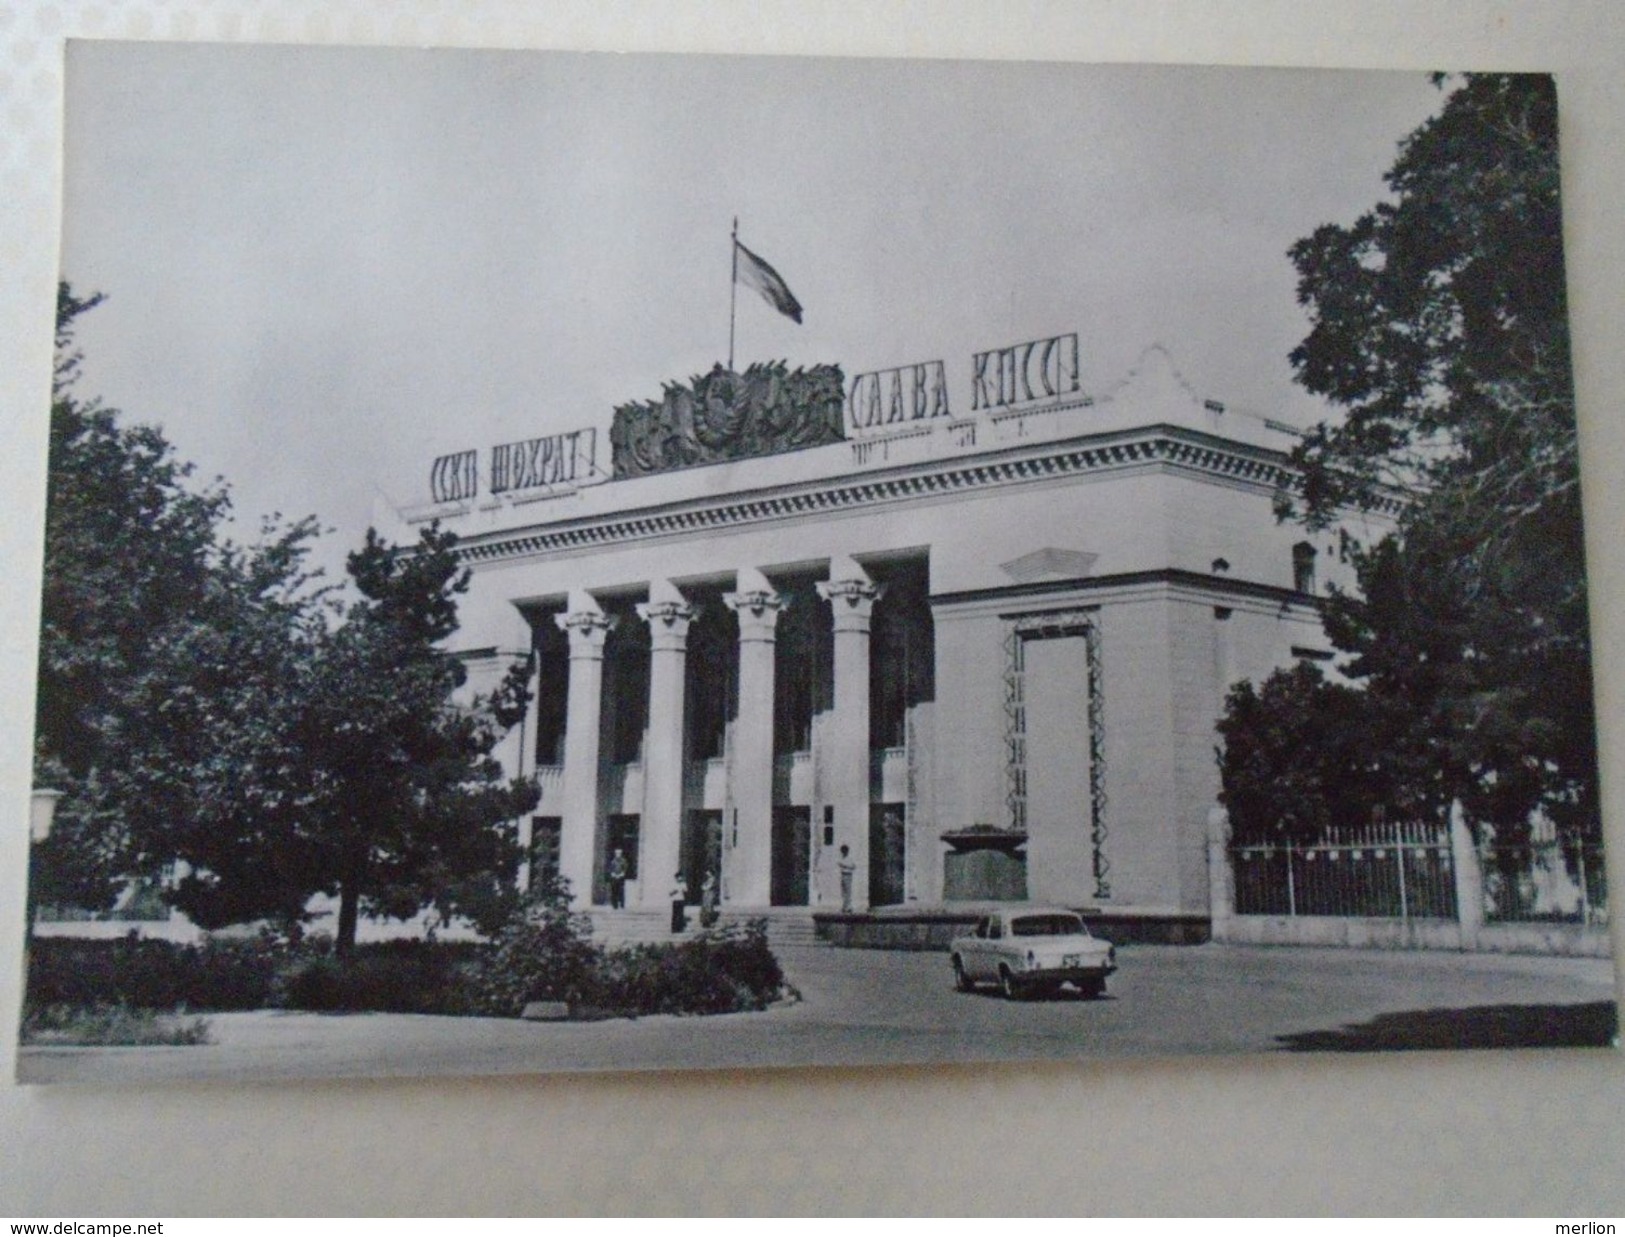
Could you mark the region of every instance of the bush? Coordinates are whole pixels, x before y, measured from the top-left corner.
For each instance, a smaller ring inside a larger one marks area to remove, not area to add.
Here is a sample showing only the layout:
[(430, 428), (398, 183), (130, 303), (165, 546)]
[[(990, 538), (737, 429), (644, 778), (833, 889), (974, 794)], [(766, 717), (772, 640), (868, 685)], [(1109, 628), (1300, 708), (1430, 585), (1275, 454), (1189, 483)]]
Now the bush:
[(347, 959), (341, 959), (322, 943), (308, 945), (282, 963), (277, 972), (271, 1000), (281, 1008), (314, 1011), (360, 1011), (460, 1015), (478, 1011), (474, 981), (484, 946), (416, 940), (400, 940), (358, 946)]
[(500, 932), (482, 961), (474, 987), (480, 1011), (497, 1016), (518, 1016), (526, 1004), (535, 1001), (563, 1001), (575, 1006), (599, 1003), (603, 949), (590, 941), (591, 923), (587, 917), (570, 912), (569, 884), (562, 878), (550, 877), (538, 884)]
[(267, 937), (189, 945), (129, 938), (115, 941), (42, 938), (33, 943), (27, 989), (27, 1016), (35, 1019), (48, 1010), (223, 1011), (271, 1008), (517, 1017), (530, 1001), (564, 1001), (576, 1015), (710, 1014), (762, 1009), (787, 992), (782, 970), (767, 944), (765, 920), (708, 932), (690, 941), (646, 945), (610, 952), (590, 940), (591, 920), (570, 911), (568, 885), (557, 879), (535, 890), (489, 945), (400, 940), (359, 946), (342, 961), (324, 936), (293, 942)]
[(240, 1010), (262, 1008), (269, 1004), (277, 957), (275, 949), (265, 941), (210, 941), (201, 945), (187, 945), (129, 937), (114, 941), (38, 938), (31, 943), (26, 998), (29, 1008), (123, 1006), (134, 1009)]
[(377, 1010), (391, 1012), (467, 1014), (477, 1009), (472, 983), (484, 946), (403, 940), (359, 946), (349, 960), (340, 963), (328, 938), (311, 938), (295, 946), (263, 937), (249, 940), (211, 940), (198, 946), (161, 941), (37, 938), (32, 945), (27, 992), (28, 1009), (122, 1007), (129, 1009), (223, 1011), (281, 1008), (321, 1011)]
[(208, 1043), (209, 1023), (204, 1019), (180, 1020), (160, 1017), (155, 1011), (148, 1009), (132, 1010), (122, 1006), (77, 1007), (62, 1005), (50, 1005), (29, 1010), (22, 1023), (20, 1040), (23, 1044), (93, 1046), (191, 1046)]
[(505, 927), (482, 962), (477, 985), (480, 1011), (496, 1016), (515, 1017), (533, 1001), (565, 1001), (576, 1015), (711, 1014), (761, 1009), (786, 993), (785, 976), (767, 944), (765, 920), (733, 926), (680, 943), (658, 943), (610, 951), (590, 941), (590, 919), (570, 912), (568, 884), (555, 879), (534, 893), (522, 911)]
[(641, 945), (607, 954), (602, 961), (599, 1000), (606, 1011), (627, 1015), (656, 1014), (713, 1014), (763, 1009), (787, 991), (782, 970), (767, 944), (765, 922), (757, 920), (743, 926), (730, 926), (685, 942)]

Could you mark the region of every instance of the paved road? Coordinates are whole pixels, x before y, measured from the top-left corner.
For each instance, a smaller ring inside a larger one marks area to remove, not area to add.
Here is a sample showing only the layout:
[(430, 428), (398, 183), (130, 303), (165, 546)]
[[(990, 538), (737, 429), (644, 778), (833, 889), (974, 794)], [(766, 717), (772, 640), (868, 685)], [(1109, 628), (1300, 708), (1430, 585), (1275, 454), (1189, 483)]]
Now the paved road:
[(961, 1062), (1393, 1047), (1510, 1046), (1606, 1041), (1612, 1028), (1613, 968), (1609, 961), (1513, 956), (1211, 946), (1123, 947), (1108, 997), (1010, 1003), (992, 994), (954, 992), (945, 955), (786, 947), (780, 957), (803, 999), (764, 1012), (703, 1018), (664, 1017), (565, 1024), (393, 1015), (329, 1015), (271, 1012), (212, 1015), (213, 1044), (187, 1048), (27, 1049), (20, 1054), (19, 1081), (116, 1083), (177, 1080), (507, 1073), (561, 1071)]

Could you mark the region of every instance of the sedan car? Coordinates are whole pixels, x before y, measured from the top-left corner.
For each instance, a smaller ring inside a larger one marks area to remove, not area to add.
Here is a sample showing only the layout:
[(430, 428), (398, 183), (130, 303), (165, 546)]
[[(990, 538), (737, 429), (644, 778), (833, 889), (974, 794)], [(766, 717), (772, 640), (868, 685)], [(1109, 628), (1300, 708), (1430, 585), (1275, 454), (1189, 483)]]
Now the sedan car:
[(1037, 993), (1054, 994), (1064, 983), (1072, 983), (1084, 996), (1096, 997), (1104, 994), (1106, 978), (1116, 970), (1114, 946), (1091, 935), (1077, 913), (1063, 908), (1021, 906), (1001, 909), (982, 917), (972, 934), (954, 939), (949, 946), (956, 987), (969, 992), (982, 982), (996, 982), (1007, 999), (1018, 999)]

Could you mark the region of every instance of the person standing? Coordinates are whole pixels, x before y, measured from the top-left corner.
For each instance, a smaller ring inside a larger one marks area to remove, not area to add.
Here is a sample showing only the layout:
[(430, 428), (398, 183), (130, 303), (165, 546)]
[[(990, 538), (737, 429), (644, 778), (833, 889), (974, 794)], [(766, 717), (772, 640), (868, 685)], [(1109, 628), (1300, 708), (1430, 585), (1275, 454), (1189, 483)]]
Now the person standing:
[(679, 870), (674, 879), (674, 885), (671, 892), (671, 933), (680, 934), (686, 930), (686, 903), (688, 892), (683, 874)]
[(847, 844), (840, 845), (838, 866), (841, 894), (842, 913), (852, 912), (854, 878), (857, 865), (850, 857), (850, 849)]
[(701, 887), (701, 904), (700, 923), (703, 928), (708, 928), (714, 925), (718, 920), (716, 888), (716, 878), (713, 872), (707, 871), (704, 876)]
[(608, 866), (607, 872), (610, 888), (610, 903), (612, 909), (625, 909), (625, 888), (629, 870), (629, 866), (622, 850), (618, 847), (614, 852)]

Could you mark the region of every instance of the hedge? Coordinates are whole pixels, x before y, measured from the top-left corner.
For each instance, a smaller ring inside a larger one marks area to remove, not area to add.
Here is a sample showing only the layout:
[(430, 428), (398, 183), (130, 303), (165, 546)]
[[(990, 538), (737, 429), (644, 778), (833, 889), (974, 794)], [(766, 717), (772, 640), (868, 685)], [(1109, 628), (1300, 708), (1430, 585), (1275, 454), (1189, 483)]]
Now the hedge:
[(492, 945), (406, 940), (361, 945), (342, 961), (320, 937), (295, 946), (268, 940), (212, 940), (198, 946), (159, 941), (37, 938), (32, 946), (26, 996), (29, 1010), (123, 1008), (133, 1010), (219, 1012), (271, 1008), (332, 1012), (379, 1012), (516, 1017), (530, 1001), (565, 1001), (579, 1016), (634, 1016), (652, 1014), (709, 1014), (762, 1009), (789, 991), (779, 964), (767, 945), (765, 923), (730, 927), (683, 942), (646, 945), (611, 951), (590, 941), (580, 916), (547, 912), (514, 921)]

